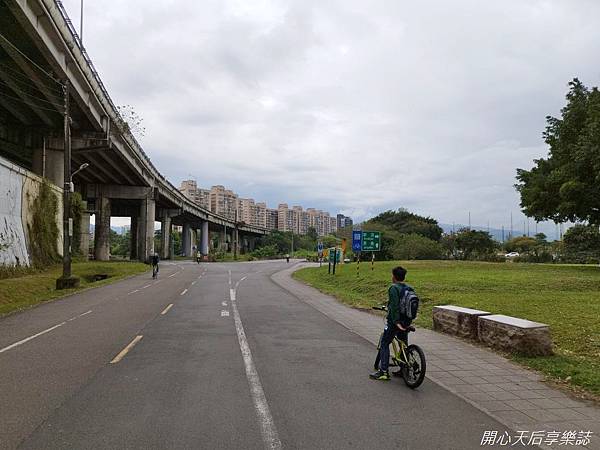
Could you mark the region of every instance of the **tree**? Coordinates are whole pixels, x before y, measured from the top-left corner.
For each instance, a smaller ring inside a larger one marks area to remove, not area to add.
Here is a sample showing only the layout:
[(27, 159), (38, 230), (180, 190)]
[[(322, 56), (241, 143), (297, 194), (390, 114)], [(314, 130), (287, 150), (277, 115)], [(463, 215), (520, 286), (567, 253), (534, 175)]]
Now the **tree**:
[(517, 178), (518, 182), (515, 186), (521, 197), (521, 206), (525, 214), (538, 220), (552, 220), (558, 223), (567, 221), (578, 222), (588, 222), (596, 225), (600, 224), (600, 93), (597, 86), (589, 90), (576, 77), (569, 85), (569, 91), (566, 96), (567, 104), (561, 111), (561, 118), (548, 116), (546, 129), (543, 134), (544, 139), (549, 148), (549, 157), (534, 160), (535, 165), (531, 170), (517, 169)]
[(600, 232), (597, 226), (593, 225), (576, 225), (567, 231), (563, 237), (563, 256), (567, 261), (580, 263), (595, 262), (598, 260), (598, 255), (600, 252)]
[(125, 131), (128, 131), (134, 135), (138, 137), (145, 137), (145, 128), (143, 125), (143, 120), (139, 114), (137, 113), (132, 105), (123, 105), (121, 106), (117, 106), (121, 121), (121, 125), (125, 128)]
[(426, 260), (441, 259), (443, 252), (442, 246), (437, 242), (418, 234), (412, 233), (414, 234), (403, 234), (395, 243), (392, 249), (392, 254), (394, 259), (405, 260)]
[(534, 238), (525, 236), (518, 236), (507, 241), (504, 245), (505, 251), (510, 252), (527, 253), (533, 251), (536, 247), (538, 245), (538, 241)]
[(465, 229), (460, 230), (456, 233), (455, 242), (457, 252), (464, 260), (471, 259), (476, 256), (484, 257), (493, 253), (497, 246), (490, 234), (484, 231)]
[(366, 222), (363, 226), (365, 225), (378, 226), (386, 226), (395, 231), (402, 234), (418, 234), (435, 241), (439, 241), (443, 231), (435, 219), (421, 216), (411, 213), (404, 209), (399, 209), (395, 211), (390, 210), (380, 214)]

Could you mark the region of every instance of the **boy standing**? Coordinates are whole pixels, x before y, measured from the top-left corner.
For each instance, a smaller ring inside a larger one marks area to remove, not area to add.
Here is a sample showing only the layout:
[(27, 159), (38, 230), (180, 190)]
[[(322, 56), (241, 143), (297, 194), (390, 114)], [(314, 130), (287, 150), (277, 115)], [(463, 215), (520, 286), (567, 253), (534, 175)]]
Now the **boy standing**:
[(371, 379), (380, 380), (390, 380), (389, 370), (388, 372), (390, 355), (389, 346), (398, 333), (404, 341), (408, 334), (407, 330), (411, 323), (411, 319), (401, 312), (400, 303), (404, 295), (406, 289), (412, 289), (404, 283), (407, 270), (399, 266), (392, 269), (392, 284), (388, 290), (387, 317), (387, 322), (382, 335), (379, 348), (379, 370), (369, 375)]

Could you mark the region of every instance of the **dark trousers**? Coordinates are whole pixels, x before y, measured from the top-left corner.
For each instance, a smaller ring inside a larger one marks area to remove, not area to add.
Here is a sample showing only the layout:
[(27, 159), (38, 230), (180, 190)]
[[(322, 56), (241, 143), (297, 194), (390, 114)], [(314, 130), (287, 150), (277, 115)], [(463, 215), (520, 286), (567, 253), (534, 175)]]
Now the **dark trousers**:
[(389, 347), (395, 337), (398, 336), (403, 341), (407, 342), (407, 332), (399, 329), (394, 325), (390, 325), (388, 324), (385, 329), (381, 337), (379, 348), (379, 366), (380, 370), (387, 372), (389, 367), (390, 353)]

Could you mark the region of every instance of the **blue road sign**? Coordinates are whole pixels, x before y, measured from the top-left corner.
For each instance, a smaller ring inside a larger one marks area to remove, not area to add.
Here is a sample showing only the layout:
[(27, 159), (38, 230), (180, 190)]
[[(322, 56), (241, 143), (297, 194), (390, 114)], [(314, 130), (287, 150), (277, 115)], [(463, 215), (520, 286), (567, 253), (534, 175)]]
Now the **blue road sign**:
[(352, 233), (352, 250), (360, 252), (362, 249), (362, 231), (358, 230), (354, 230)]
[(324, 248), (323, 243), (324, 242), (319, 241), (318, 244), (318, 252), (321, 253), (322, 253)]

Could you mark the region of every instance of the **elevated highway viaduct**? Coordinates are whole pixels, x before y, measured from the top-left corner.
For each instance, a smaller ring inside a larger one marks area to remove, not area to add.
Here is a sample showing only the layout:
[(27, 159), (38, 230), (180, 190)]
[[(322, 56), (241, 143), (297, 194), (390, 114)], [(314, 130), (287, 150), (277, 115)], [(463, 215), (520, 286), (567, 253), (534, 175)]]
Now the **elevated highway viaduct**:
[[(211, 233), (216, 234), (220, 246), (224, 247), (228, 236), (240, 248), (251, 247), (254, 240), (267, 232), (264, 228), (238, 223), (202, 208), (187, 198), (160, 173), (138, 143), (110, 97), (60, 2), (56, 0), (0, 0), (0, 155), (18, 165), (46, 178), (62, 188), (64, 184), (64, 160), (65, 138), (64, 122), (65, 102), (67, 97), (70, 121), (71, 165), (73, 170), (87, 162), (91, 167), (76, 173), (73, 178), (75, 189), (88, 204), (82, 219), (82, 229), (89, 229), (90, 215), (95, 214), (94, 256), (99, 260), (109, 259), (110, 217), (131, 217), (132, 257), (145, 261), (157, 250), (163, 258), (172, 257), (171, 230), (174, 225), (183, 227), (183, 253), (190, 256), (196, 241), (203, 255), (208, 255)], [(154, 248), (155, 220), (161, 223), (161, 246)], [(83, 255), (87, 254), (89, 242), (81, 240)]]

